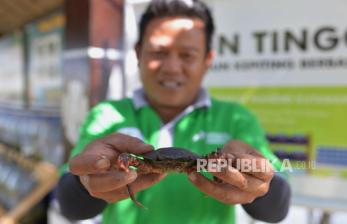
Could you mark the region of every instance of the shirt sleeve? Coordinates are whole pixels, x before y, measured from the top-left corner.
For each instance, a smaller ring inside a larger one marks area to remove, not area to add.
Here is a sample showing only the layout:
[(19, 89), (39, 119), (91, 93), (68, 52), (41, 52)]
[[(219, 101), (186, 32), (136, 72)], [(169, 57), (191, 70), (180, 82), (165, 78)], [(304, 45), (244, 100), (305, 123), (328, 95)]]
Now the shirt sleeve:
[(106, 206), (107, 206), (107, 202), (103, 200), (92, 197), (80, 182), (78, 177), (68, 172), (67, 171), (60, 179), (56, 189), (56, 196), (59, 206), (62, 215), (70, 220), (80, 220), (92, 218), (101, 213)]
[(255, 219), (266, 222), (272, 223), (276, 223), (281, 221), (287, 216), (289, 209), (290, 205), (291, 191), (290, 187), (287, 181), (279, 175), (275, 175), (271, 181), (268, 193), (263, 196), (256, 199), (251, 203), (242, 205), (244, 209), (249, 215)]

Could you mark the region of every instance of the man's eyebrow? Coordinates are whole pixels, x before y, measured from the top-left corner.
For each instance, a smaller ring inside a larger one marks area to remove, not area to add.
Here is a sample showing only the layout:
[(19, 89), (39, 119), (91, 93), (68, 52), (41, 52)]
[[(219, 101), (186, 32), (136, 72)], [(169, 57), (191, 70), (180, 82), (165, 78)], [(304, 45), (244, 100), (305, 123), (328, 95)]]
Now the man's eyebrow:
[(199, 52), (200, 50), (200, 48), (199, 47), (189, 46), (182, 46), (182, 49), (190, 51)]
[(161, 45), (157, 45), (149, 44), (151, 45), (147, 45), (145, 48), (149, 50), (158, 50), (163, 49), (166, 47)]
[[(179, 47), (181, 48), (181, 49), (194, 52), (200, 52), (200, 49), (202, 48), (193, 46), (187, 46), (183, 45)], [(150, 49), (158, 50), (163, 49), (167, 49), (168, 47), (164, 45), (158, 44), (151, 44), (147, 46), (149, 50)]]

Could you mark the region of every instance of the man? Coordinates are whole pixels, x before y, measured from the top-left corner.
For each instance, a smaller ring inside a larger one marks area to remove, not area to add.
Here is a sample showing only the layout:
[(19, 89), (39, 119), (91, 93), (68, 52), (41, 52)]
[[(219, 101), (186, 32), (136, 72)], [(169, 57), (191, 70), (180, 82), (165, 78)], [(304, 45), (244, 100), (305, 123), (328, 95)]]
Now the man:
[[(197, 172), (192, 172), (188, 177), (184, 174), (138, 174), (134, 169), (126, 173), (115, 166), (118, 154), (126, 152), (140, 155), (156, 148), (173, 146), (185, 148), (202, 155), (209, 153), (217, 148), (234, 159), (254, 161), (257, 166), (267, 161), (263, 156), (271, 160), (275, 158), (269, 150), (263, 132), (254, 116), (239, 104), (222, 102), (209, 97), (208, 93), (201, 86), (202, 80), (212, 61), (211, 41), (214, 27), (210, 11), (202, 2), (195, 1), (172, 0), (174, 1), (152, 1), (141, 19), (139, 40), (136, 47), (143, 89), (136, 91), (132, 99), (102, 102), (93, 108), (81, 130), (80, 139), (72, 154), (73, 159), (69, 163), (70, 170), (60, 180), (57, 191), (57, 195), (63, 214), (71, 219), (86, 219), (103, 212), (103, 223), (222, 223), (235, 223), (234, 204), (240, 204), (254, 218), (269, 222), (278, 222), (286, 216), (289, 206), (290, 190), (286, 181), (274, 174), (273, 169), (258, 171), (250, 170), (244, 173), (230, 165), (221, 172), (211, 173), (221, 181), (214, 181)], [(127, 184), (131, 187), (138, 200), (146, 206), (147, 210), (136, 207), (129, 198)]]

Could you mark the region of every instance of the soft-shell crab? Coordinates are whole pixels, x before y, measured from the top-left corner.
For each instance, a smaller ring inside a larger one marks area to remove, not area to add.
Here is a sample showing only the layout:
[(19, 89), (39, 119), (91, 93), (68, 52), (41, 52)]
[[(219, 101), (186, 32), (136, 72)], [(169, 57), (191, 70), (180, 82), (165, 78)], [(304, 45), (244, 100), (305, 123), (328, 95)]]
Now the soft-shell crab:
[[(117, 167), (127, 172), (129, 171), (129, 166), (136, 167), (138, 173), (142, 174), (153, 173), (170, 173), (174, 172), (179, 173), (186, 173), (188, 174), (196, 170), (197, 163), (197, 159), (223, 158), (223, 154), (217, 151), (211, 153), (205, 156), (201, 156), (190, 151), (186, 149), (174, 147), (169, 147), (167, 148), (161, 148), (141, 155), (142, 158), (127, 153), (123, 153), (118, 156), (117, 163)], [(128, 192), (130, 197), (135, 204), (142, 208), (145, 208), (141, 203), (136, 200), (129, 185), (127, 185)]]

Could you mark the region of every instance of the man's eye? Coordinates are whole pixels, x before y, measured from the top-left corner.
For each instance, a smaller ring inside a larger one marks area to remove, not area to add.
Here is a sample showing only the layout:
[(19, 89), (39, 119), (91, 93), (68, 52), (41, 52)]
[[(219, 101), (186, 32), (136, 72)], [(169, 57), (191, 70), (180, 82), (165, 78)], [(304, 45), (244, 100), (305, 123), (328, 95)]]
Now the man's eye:
[(189, 53), (182, 53), (181, 55), (181, 59), (182, 58), (186, 60), (194, 58), (193, 57), (193, 55)]
[(163, 51), (152, 51), (151, 54), (152, 56), (157, 57), (163, 57), (167, 54)]

